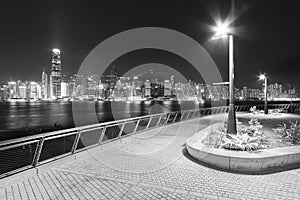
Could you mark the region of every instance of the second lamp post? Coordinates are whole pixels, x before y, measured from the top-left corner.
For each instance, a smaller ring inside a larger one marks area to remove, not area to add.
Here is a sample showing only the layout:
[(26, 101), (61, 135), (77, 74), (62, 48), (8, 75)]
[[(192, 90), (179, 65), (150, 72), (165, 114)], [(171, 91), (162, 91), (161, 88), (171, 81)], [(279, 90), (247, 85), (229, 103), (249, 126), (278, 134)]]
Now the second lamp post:
[(260, 80), (264, 80), (264, 94), (265, 98), (264, 107), (264, 114), (268, 114), (268, 110), (267, 95), (267, 77), (263, 74), (262, 73), (259, 77)]

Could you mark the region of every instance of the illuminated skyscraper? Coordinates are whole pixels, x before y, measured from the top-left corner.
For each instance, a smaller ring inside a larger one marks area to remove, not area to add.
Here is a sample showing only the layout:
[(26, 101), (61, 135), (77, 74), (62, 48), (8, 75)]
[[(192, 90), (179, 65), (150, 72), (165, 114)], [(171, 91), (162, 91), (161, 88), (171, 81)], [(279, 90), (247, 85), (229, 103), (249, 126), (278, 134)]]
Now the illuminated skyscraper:
[(13, 98), (17, 98), (17, 85), (15, 81), (9, 81), (8, 84), (9, 93), (9, 97), (10, 99)]
[(26, 89), (26, 83), (25, 82), (21, 82), (23, 83), (19, 84), (19, 98), (25, 99), (26, 97), (26, 91), (27, 87)]
[(48, 77), (47, 75), (43, 70), (42, 75), (42, 99), (47, 99), (48, 97)]
[(61, 70), (61, 54), (59, 49), (53, 49), (52, 52), (52, 62), (50, 80), (50, 98), (54, 99), (62, 97), (61, 96), (61, 75), (62, 77)]
[(145, 85), (145, 96), (147, 97), (151, 97), (151, 84), (149, 80), (146, 80)]
[(164, 83), (164, 96), (171, 96), (171, 84), (169, 80), (165, 80)]
[(118, 80), (117, 73), (117, 71), (116, 71), (114, 66), (113, 66), (109, 74), (105, 75), (101, 77), (101, 83), (105, 85), (106, 86), (105, 93), (105, 98), (112, 98), (113, 96), (113, 95), (117, 80)]
[(68, 86), (67, 82), (63, 81), (61, 83), (61, 96), (63, 97), (67, 97), (68, 93), (67, 90)]
[(171, 83), (171, 89), (173, 89), (175, 85), (175, 79), (174, 81), (175, 77), (174, 75), (171, 75), (170, 79)]

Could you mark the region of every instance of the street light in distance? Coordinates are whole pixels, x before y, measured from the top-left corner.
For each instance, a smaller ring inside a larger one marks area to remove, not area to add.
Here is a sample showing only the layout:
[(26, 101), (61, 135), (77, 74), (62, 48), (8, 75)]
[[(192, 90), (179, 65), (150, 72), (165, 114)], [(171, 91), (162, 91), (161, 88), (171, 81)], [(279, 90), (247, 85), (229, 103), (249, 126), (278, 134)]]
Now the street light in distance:
[(264, 82), (264, 92), (265, 98), (264, 109), (264, 113), (267, 114), (268, 114), (268, 110), (267, 99), (267, 78), (265, 74), (260, 74), (259, 76), (259, 80), (264, 80), (265, 84)]

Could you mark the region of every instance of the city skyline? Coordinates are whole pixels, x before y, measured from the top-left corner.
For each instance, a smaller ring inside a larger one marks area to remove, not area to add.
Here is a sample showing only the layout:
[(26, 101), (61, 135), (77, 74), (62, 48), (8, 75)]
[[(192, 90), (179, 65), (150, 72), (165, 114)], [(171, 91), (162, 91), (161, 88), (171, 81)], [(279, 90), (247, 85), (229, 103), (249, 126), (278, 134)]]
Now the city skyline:
[[(55, 48), (51, 50), (52, 57), (51, 58), (51, 64), (49, 68), (41, 68), (41, 75), (38, 79), (40, 80), (25, 80), (12, 78), (12, 77), (7, 80), (1, 80), (2, 86), (12, 81), (15, 82), (19, 81), (30, 82), (34, 82), (41, 83), (43, 87), (50, 87), (48, 92), (52, 96), (61, 96), (60, 93), (61, 83), (69, 80), (73, 78), (77, 75), (92, 76), (101, 76), (98, 74), (63, 74), (62, 71), (63, 70), (62, 65), (61, 53), (60, 49)], [(192, 79), (186, 79), (183, 74), (182, 74), (175, 69), (170, 66), (158, 63), (147, 63), (135, 67), (126, 72), (123, 76), (118, 76), (118, 78), (126, 77), (134, 79), (134, 77), (137, 77), (144, 82), (149, 80), (153, 82), (158, 79), (161, 82), (163, 82), (172, 76), (175, 77), (178, 83), (188, 83)], [(274, 85), (282, 85), (286, 88), (297, 90), (297, 87), (293, 87), (289, 82), (277, 82), (271, 81), (271, 85), (268, 87), (272, 87)], [(104, 76), (111, 73), (111, 71), (115, 71), (116, 76), (121, 74), (117, 72), (115, 64), (114, 65), (108, 66), (105, 72), (102, 76)], [(257, 87), (251, 87), (254, 89), (259, 89), (263, 87), (259, 80), (258, 76), (256, 82), (259, 83)], [(199, 84), (205, 84), (209, 85), (214, 83), (206, 83), (202, 80), (195, 81), (191, 81)], [(235, 87), (242, 89), (250, 86), (245, 84), (240, 87)], [(53, 92), (57, 90), (59, 92)], [(57, 95), (54, 94), (57, 93)]]
[[(157, 2), (144, 6), (137, 2), (122, 2), (102, 3), (100, 8), (96, 2), (89, 2), (95, 6), (74, 2), (70, 5), (64, 2), (50, 4), (37, 2), (30, 4), (35, 6), (28, 7), (27, 3), (17, 2), (24, 6), (17, 6), (12, 2), (6, 2), (1, 23), (3, 27), (2, 38), (0, 50), (1, 55), (0, 64), (1, 69), (0, 80), (6, 80), (10, 77), (23, 80), (39, 80), (42, 67), (49, 69), (49, 52), (53, 48), (59, 48), (64, 56), (64, 66), (63, 73), (71, 75), (76, 73), (81, 63), (90, 50), (98, 43), (113, 35), (123, 31), (138, 27), (151, 26), (166, 27), (187, 34), (205, 47), (217, 65), (224, 80), (228, 80), (227, 61), (227, 50), (225, 43), (220, 42), (209, 42), (210, 31), (206, 27), (214, 23), (213, 18), (219, 15), (223, 18), (227, 16), (231, 1), (201, 1), (184, 3), (185, 10), (180, 9), (182, 4), (168, 1), (162, 2)], [(282, 4), (272, 1), (251, 1), (243, 0), (236, 2), (236, 11), (238, 18), (234, 24), (237, 30), (235, 43), (237, 51), (236, 62), (237, 66), (236, 71), (237, 78), (236, 83), (239, 88), (247, 84), (251, 87), (257, 87), (260, 83), (256, 82), (258, 73), (267, 73), (271, 81), (283, 83), (287, 80), (295, 87), (299, 85), (299, 80), (293, 75), (299, 73), (298, 60), (299, 49), (296, 44), (298, 40), (298, 31), (294, 25), (298, 15), (293, 4)], [(140, 50), (123, 56), (113, 62), (118, 66), (122, 66), (125, 71), (139, 64), (144, 64), (150, 61), (157, 62), (173, 67), (172, 62), (173, 57), (167, 52)], [(13, 7), (21, 7), (12, 13), (5, 13)], [(40, 14), (39, 20), (35, 18), (33, 14), (32, 9)], [(136, 61), (132, 61), (136, 54), (144, 54)], [(68, 10), (69, 17), (64, 17), (63, 10)], [(85, 12), (77, 12), (82, 10), (90, 11), (90, 15), (84, 15)], [(135, 17), (142, 13), (146, 13), (142, 19)], [(189, 78), (193, 79), (198, 78), (191, 73)], [(182, 62), (181, 66), (186, 67), (187, 63)], [(170, 5), (175, 5), (168, 9), (164, 9)], [(156, 56), (161, 53), (165, 56)], [(110, 14), (117, 12), (116, 16)], [(77, 23), (71, 23), (71, 19)], [(280, 16), (275, 14), (281, 12)], [(22, 21), (15, 20), (22, 18)]]
[(80, 1), (68, 0), (1, 1), (0, 25), (0, 200), (33, 199), (174, 199), (300, 199), (300, 152), (300, 58), (300, 30), (297, 25), (300, 18), (299, 6), (296, 1), (270, 0), (151, 0), (111, 1), (97, 0)]
[[(5, 84), (0, 85), (0, 100), (23, 99), (30, 100), (34, 99), (47, 100), (51, 100), (67, 98), (73, 98), (81, 100), (129, 100), (149, 98), (166, 97), (176, 100), (224, 100), (229, 99), (229, 89), (227, 85), (216, 83), (217, 84), (197, 83), (190, 80), (181, 83), (174, 74), (170, 73), (167, 78), (158, 79), (151, 68), (148, 72), (153, 76), (149, 79), (140, 79), (144, 74), (137, 74), (140, 76), (127, 76), (117, 77), (118, 72), (112, 67), (109, 74), (101, 75), (74, 74), (73, 76), (67, 77), (61, 73), (61, 54), (57, 57), (59, 49), (53, 50), (51, 72), (48, 79), (47, 73), (43, 70), (40, 81), (36, 82), (32, 81), (9, 81)], [(282, 100), (290, 98), (297, 98), (296, 90), (289, 85), (284, 85), (276, 83), (272, 83), (268, 85), (268, 96), (269, 100)], [(244, 86), (241, 88), (236, 88), (235, 94), (235, 98), (240, 100), (255, 99), (263, 99), (263, 86), (260, 88), (251, 88)], [(59, 62), (59, 69), (57, 72), (57, 65)], [(141, 72), (142, 67), (136, 72)]]

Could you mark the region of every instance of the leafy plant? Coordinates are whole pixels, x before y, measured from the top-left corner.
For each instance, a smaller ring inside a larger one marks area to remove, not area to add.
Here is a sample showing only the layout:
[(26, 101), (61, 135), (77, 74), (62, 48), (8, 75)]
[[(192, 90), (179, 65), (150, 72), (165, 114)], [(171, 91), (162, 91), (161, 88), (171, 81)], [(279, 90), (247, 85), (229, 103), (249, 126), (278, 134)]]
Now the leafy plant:
[(236, 135), (227, 135), (227, 136), (224, 142), (221, 146), (222, 148), (227, 149), (234, 150), (247, 151), (251, 151), (256, 150), (261, 148), (258, 138), (247, 136), (249, 135), (244, 134), (240, 136)]
[(221, 124), (218, 128), (214, 130), (210, 130), (210, 132), (206, 138), (202, 142), (207, 145), (212, 146), (216, 148), (221, 148), (233, 150), (246, 151), (251, 151), (264, 148), (267, 148), (267, 140), (263, 134), (262, 127), (263, 127), (257, 119), (251, 119), (249, 122), (249, 126), (243, 125), (241, 123), (237, 123), (237, 134), (235, 135), (226, 133), (227, 125), (226, 121)]
[(215, 129), (214, 130), (210, 129), (210, 131), (206, 138), (202, 141), (203, 144), (214, 147), (215, 148), (219, 148), (223, 142), (224, 138), (225, 136), (226, 138), (226, 122), (225, 122), (219, 126)]
[(297, 121), (293, 122), (290, 121), (289, 124), (290, 124), (289, 128), (286, 123), (283, 122), (283, 124), (279, 124), (279, 127), (273, 130), (280, 135), (280, 137), (284, 142), (288, 142), (292, 144), (296, 144), (296, 145), (300, 144), (300, 125)]

